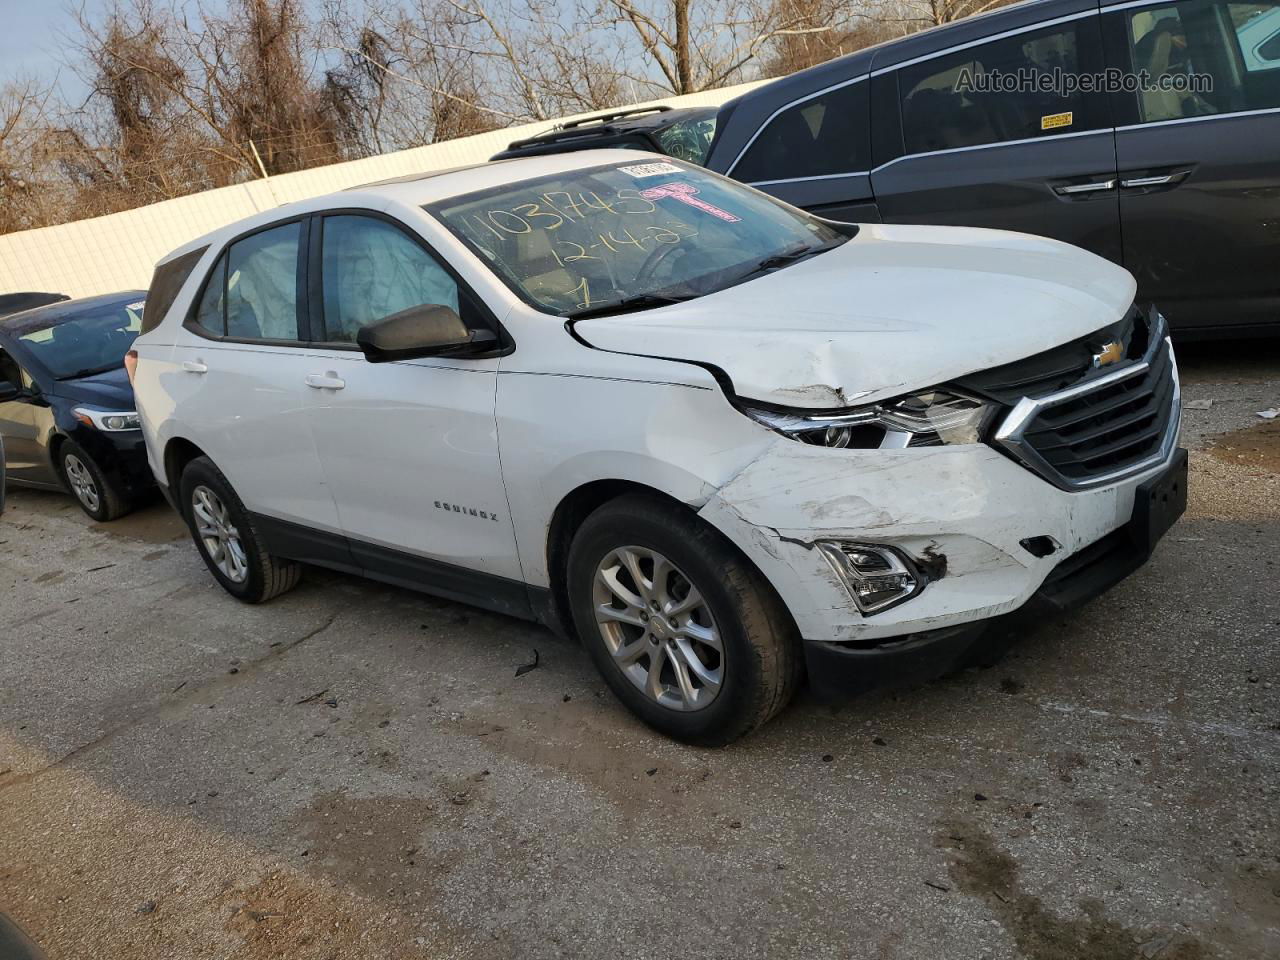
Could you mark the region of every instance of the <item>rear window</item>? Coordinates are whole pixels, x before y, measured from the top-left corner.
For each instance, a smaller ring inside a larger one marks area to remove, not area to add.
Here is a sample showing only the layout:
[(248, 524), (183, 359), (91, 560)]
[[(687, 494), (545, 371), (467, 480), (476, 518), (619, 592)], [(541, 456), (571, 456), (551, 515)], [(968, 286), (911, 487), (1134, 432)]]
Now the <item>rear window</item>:
[(867, 83), (855, 82), (808, 99), (788, 108), (769, 121), (731, 171), (734, 178), (747, 183), (756, 183), (863, 172), (869, 169), (870, 146)]
[(157, 327), (168, 312), (189, 275), (209, 247), (205, 246), (157, 266), (150, 285), (147, 300), (148, 308), (143, 318), (140, 333), (145, 333)]

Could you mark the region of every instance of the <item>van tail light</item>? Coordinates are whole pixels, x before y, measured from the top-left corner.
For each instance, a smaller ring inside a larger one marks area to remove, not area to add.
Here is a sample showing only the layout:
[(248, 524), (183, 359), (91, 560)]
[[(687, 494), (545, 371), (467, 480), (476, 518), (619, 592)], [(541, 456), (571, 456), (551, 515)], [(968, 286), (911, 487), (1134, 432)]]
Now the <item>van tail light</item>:
[(131, 385), (134, 383), (138, 360), (138, 355), (137, 350), (131, 349), (125, 354), (124, 361), (124, 365)]

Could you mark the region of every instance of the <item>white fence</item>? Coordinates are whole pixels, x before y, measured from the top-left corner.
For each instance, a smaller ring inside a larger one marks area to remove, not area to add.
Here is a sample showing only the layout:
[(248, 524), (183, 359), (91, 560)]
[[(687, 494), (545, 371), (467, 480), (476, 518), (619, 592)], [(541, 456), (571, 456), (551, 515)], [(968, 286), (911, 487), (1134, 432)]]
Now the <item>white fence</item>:
[[(147, 287), (155, 263), (172, 250), (198, 236), (252, 214), (287, 203), (378, 180), (484, 161), (510, 142), (551, 128), (553, 122), (539, 122), (363, 159), (331, 165), (212, 190), (101, 217), (0, 236), (0, 293), (43, 290), (60, 292), (76, 297)], [(759, 84), (753, 83), (702, 93), (649, 102), (683, 106), (718, 105)]]

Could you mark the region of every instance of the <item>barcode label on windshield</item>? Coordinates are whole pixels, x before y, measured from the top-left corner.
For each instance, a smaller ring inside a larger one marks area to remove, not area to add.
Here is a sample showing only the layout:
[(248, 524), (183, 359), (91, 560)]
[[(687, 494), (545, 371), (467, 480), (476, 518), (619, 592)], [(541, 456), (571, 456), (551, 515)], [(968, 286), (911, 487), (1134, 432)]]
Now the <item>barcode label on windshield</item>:
[(650, 163), (624, 166), (617, 169), (635, 178), (645, 178), (682, 173), (680, 168), (674, 164), (663, 162)]

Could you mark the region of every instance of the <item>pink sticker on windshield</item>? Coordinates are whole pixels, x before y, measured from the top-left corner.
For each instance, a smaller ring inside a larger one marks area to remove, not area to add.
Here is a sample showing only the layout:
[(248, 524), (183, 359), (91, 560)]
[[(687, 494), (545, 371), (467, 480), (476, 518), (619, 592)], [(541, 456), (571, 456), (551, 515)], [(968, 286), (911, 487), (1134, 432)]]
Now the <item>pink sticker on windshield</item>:
[(670, 197), (681, 202), (728, 222), (740, 222), (741, 218), (696, 197), (698, 189), (690, 184), (675, 182), (644, 189), (640, 193), (641, 197), (649, 200), (653, 200)]

